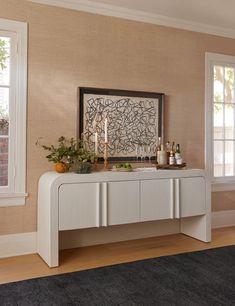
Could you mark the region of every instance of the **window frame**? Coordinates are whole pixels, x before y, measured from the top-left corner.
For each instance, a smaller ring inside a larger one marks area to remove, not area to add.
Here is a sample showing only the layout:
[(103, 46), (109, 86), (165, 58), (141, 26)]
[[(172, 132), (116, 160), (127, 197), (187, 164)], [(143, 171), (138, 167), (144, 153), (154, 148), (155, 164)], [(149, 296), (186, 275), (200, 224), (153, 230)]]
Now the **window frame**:
[(0, 18), (0, 31), (13, 39), (13, 44), (16, 49), (14, 50), (15, 56), (13, 56), (14, 64), (14, 74), (12, 74), (12, 67), (10, 68), (13, 81), (10, 86), (13, 86), (11, 90), (10, 106), (10, 111), (9, 115), (10, 119), (9, 140), (8, 177), (8, 187), (1, 186), (0, 191), (0, 207), (5, 206), (9, 206), (24, 205), (27, 194), (26, 191), (26, 122), (27, 100), (27, 33), (28, 27), (27, 23), (9, 20)]
[(226, 55), (206, 52), (205, 61), (205, 163), (207, 174), (211, 181), (212, 185), (212, 191), (229, 191), (235, 189), (235, 175), (226, 177), (225, 176), (217, 178), (213, 176), (214, 158), (213, 145), (213, 105), (214, 107), (213, 98), (214, 76), (213, 68), (215, 65), (230, 66), (235, 67), (235, 56)]

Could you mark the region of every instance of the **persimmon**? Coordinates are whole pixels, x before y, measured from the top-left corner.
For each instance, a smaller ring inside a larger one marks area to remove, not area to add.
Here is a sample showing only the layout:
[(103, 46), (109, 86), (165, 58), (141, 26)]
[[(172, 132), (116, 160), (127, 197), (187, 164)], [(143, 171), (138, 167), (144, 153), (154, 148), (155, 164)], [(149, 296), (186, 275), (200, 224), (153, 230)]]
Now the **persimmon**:
[(68, 167), (65, 163), (61, 162), (55, 164), (55, 168), (56, 172), (61, 173), (67, 172), (68, 171)]

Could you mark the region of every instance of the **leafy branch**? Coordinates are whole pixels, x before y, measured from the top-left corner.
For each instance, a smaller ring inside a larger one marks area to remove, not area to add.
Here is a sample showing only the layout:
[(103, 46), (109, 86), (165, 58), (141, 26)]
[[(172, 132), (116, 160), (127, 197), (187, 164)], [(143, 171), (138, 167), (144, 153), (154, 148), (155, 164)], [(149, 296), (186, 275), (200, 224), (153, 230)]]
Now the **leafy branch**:
[(81, 140), (77, 140), (73, 138), (67, 139), (63, 136), (61, 136), (58, 140), (58, 146), (51, 145), (47, 146), (40, 143), (41, 138), (39, 138), (35, 144), (40, 146), (45, 150), (51, 152), (45, 157), (51, 162), (58, 163), (60, 162), (65, 163), (70, 166), (76, 162), (84, 162), (88, 161), (92, 163), (96, 161), (96, 154), (85, 149), (85, 145)]

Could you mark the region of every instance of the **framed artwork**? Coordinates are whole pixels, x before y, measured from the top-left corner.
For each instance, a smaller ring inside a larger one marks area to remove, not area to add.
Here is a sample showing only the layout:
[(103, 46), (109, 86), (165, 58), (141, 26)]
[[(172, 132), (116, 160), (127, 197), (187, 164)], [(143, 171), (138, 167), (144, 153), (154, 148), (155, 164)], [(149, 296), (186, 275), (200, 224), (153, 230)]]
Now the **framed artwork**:
[(159, 93), (106, 89), (91, 88), (79, 87), (79, 94), (78, 121), (78, 136), (86, 141), (89, 150), (94, 150), (101, 158), (103, 153), (105, 138), (108, 143), (108, 153), (111, 160), (125, 160), (135, 158), (136, 154), (136, 147), (139, 145), (145, 145), (152, 146), (156, 145), (159, 137), (163, 137), (163, 127), (164, 93)]

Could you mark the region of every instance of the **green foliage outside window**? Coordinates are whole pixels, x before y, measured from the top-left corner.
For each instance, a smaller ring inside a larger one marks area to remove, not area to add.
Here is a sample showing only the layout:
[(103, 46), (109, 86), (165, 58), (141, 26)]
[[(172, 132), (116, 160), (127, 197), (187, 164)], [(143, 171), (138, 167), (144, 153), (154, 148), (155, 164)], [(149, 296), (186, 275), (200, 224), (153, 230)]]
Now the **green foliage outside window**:
[(234, 90), (234, 68), (230, 67), (216, 66), (214, 66), (214, 104), (214, 111), (217, 112), (221, 111), (223, 107), (221, 103), (225, 102), (229, 108), (233, 108), (234, 106), (234, 96), (233, 98)]
[[(3, 39), (0, 39), (0, 73), (2, 73), (7, 67), (6, 63), (9, 57), (9, 54), (7, 46), (7, 41)], [(8, 113), (5, 112), (1, 105), (0, 106), (0, 134), (2, 135), (6, 135), (8, 134), (9, 120)]]
[(7, 69), (6, 62), (9, 57), (9, 54), (7, 48), (6, 49), (6, 44), (7, 44), (5, 40), (1, 39), (0, 40), (0, 70), (4, 70), (6, 67)]

